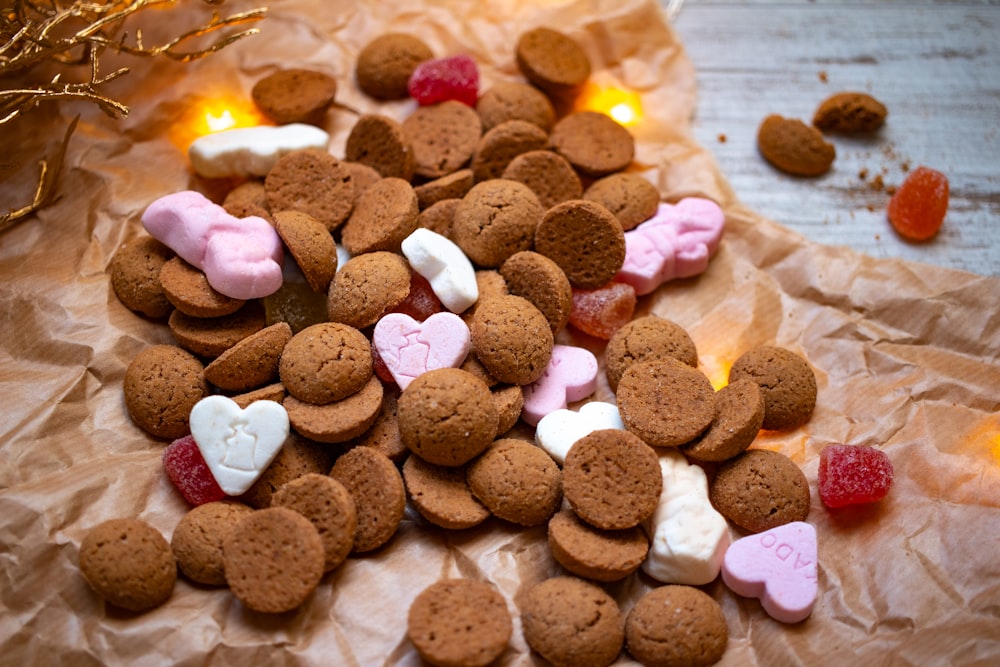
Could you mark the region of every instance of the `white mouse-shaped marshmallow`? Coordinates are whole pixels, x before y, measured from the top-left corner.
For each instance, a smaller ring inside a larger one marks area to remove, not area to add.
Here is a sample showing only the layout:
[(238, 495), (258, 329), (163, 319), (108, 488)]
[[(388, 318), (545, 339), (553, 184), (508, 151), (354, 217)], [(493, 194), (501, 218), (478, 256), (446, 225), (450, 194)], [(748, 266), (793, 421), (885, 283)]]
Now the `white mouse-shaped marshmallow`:
[(419, 228), (402, 241), (401, 250), (413, 269), (428, 281), (435, 294), (444, 306), (454, 313), (460, 314), (478, 300), (478, 288), (473, 265), (460, 247), (446, 237), (424, 228)]
[(312, 148), (326, 150), (330, 138), (328, 133), (314, 126), (305, 124), (290, 124), (281, 126), (261, 126), (246, 128), (239, 128), (212, 133), (198, 138), (190, 146), (188, 152), (193, 169), (200, 176), (210, 178), (243, 177), (251, 176), (262, 177), (267, 175), (278, 159), (287, 153), (298, 150)]
[(537, 423), (535, 435), (536, 444), (549, 454), (560, 467), (564, 465), (566, 454), (576, 441), (596, 430), (609, 429), (624, 430), (624, 425), (616, 405), (603, 402), (590, 402), (580, 407), (577, 412), (567, 409), (559, 409), (548, 413)]

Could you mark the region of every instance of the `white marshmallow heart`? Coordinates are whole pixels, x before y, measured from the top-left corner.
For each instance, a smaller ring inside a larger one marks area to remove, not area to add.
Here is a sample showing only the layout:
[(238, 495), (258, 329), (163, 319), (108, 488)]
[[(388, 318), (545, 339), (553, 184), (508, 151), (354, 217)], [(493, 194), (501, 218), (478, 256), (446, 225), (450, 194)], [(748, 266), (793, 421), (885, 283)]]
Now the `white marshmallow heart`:
[(216, 395), (204, 398), (193, 407), (190, 416), (190, 424), (192, 435), (209, 469), (222, 491), (231, 496), (239, 495), (247, 491), (277, 455), (289, 434), (289, 420), (285, 407), (274, 401), (256, 401), (244, 409), (227, 397)]
[(576, 441), (594, 431), (605, 429), (614, 429), (623, 430), (624, 426), (617, 407), (613, 404), (602, 402), (591, 402), (582, 406), (577, 413), (568, 409), (558, 409), (547, 414), (537, 423), (535, 435), (536, 443), (554, 459), (561, 467), (564, 463), (567, 453)]
[(425, 228), (419, 228), (402, 241), (401, 250), (413, 269), (428, 281), (435, 294), (445, 307), (454, 313), (462, 313), (478, 300), (478, 288), (473, 265), (461, 249), (454, 242), (443, 236)]

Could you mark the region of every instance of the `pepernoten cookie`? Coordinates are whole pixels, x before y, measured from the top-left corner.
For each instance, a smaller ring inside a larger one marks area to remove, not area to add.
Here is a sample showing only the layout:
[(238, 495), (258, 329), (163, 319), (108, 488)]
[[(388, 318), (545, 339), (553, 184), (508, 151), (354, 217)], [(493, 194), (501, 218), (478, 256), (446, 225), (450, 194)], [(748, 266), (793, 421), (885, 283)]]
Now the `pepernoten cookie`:
[(226, 586), (222, 551), (224, 542), (231, 533), (238, 520), (251, 513), (253, 509), (242, 503), (230, 500), (202, 504), (188, 511), (176, 526), (172, 535), (170, 544), (178, 566), (182, 574), (192, 581), (211, 586)]
[(352, 209), (354, 200), (354, 185), (350, 170), (340, 161), (326, 151), (315, 149), (306, 149), (292, 152), (280, 157), (265, 177), (265, 187), (269, 210), (273, 213), (286, 210), (293, 210), (305, 213), (319, 221), (330, 231), (334, 231), (346, 220)]
[(420, 106), (403, 121), (402, 128), (413, 152), (415, 175), (430, 179), (443, 177), (466, 165), (471, 159), (478, 145), (482, 132), (481, 122), (477, 113), (467, 105), (453, 99), (435, 105)]
[(282, 402), (288, 414), (290, 425), (298, 433), (314, 441), (325, 443), (338, 443), (347, 442), (364, 434), (374, 423), (380, 413), (384, 390), (381, 381), (373, 374), (358, 391), (342, 399), (320, 405), (313, 404), (299, 400), (292, 396), (285, 397)]
[(701, 371), (673, 358), (633, 363), (623, 373), (617, 389), (618, 406), (626, 429), (638, 435), (644, 442), (657, 447), (672, 447), (688, 443), (706, 430), (716, 416), (715, 393), (710, 381)]
[(524, 526), (542, 525), (559, 509), (562, 498), (562, 474), (555, 462), (540, 448), (526, 441), (514, 439), (500, 439), (495, 442), (478, 458), (469, 465), (467, 476), (469, 487), (477, 499), (481, 502), (497, 517)]
[(279, 365), (280, 378), (289, 394), (304, 402), (320, 405), (343, 399), (357, 392), (367, 383), (373, 372), (371, 345), (367, 338), (358, 330), (350, 326), (334, 322), (327, 322), (308, 327), (291, 338), (282, 353)]
[(625, 231), (631, 230), (657, 213), (660, 198), (658, 190), (651, 182), (638, 174), (626, 173), (615, 173), (598, 180), (591, 184), (581, 197), (603, 205), (616, 216)]
[(115, 254), (109, 266), (110, 280), (112, 288), (120, 302), (131, 310), (151, 318), (161, 318), (167, 316), (173, 308), (160, 283), (159, 276), (162, 268), (174, 255), (173, 251), (155, 238), (148, 236), (141, 236), (124, 243)]
[(351, 257), (334, 277), (328, 292), (327, 309), (330, 320), (362, 329), (373, 325), (385, 314), (405, 300), (409, 293), (411, 282), (411, 269), (403, 257), (395, 253), (380, 251)]
[(474, 177), (471, 169), (458, 169), (446, 175), (414, 187), (418, 200), (418, 206), (422, 211), (439, 202), (450, 199), (462, 199), (474, 185)]
[(263, 329), (266, 324), (265, 308), (257, 300), (246, 302), (240, 309), (231, 314), (219, 317), (207, 318), (192, 317), (178, 310), (174, 310), (168, 320), (168, 325), (174, 337), (180, 346), (189, 351), (202, 357), (215, 358), (245, 338)]
[(808, 482), (803, 472), (792, 460), (780, 452), (754, 449), (747, 451), (728, 461), (721, 466), (709, 485), (709, 495), (712, 505), (725, 517), (745, 530), (756, 533), (795, 521), (806, 521), (810, 507), (810, 491)]
[(688, 333), (678, 324), (656, 315), (647, 315), (628, 322), (612, 335), (606, 347), (606, 374), (610, 386), (615, 392), (626, 369), (634, 363), (672, 358), (676, 359), (692, 367), (697, 367), (698, 361), (696, 346)]
[(639, 568), (648, 553), (649, 544), (645, 534), (639, 526), (619, 531), (605, 531), (594, 527), (580, 520), (573, 511), (566, 509), (555, 514), (548, 523), (548, 543), (554, 559), (570, 573), (588, 579), (605, 582), (621, 580)]
[(626, 617), (625, 632), (626, 648), (630, 654), (646, 667), (671, 667), (677, 665), (693, 667), (708, 667), (717, 663), (724, 655), (728, 639), (728, 628), (720, 605), (709, 595), (697, 588), (677, 585), (668, 585), (652, 589), (641, 597)]
[(404, 463), (402, 470), (405, 487), (415, 508), (422, 517), (432, 524), (447, 529), (453, 530), (469, 528), (477, 525), (489, 518), (490, 512), (472, 493), (467, 482), (465, 466), (454, 467), (434, 465), (426, 462), (418, 456), (409, 456)]
[(357, 205), (342, 229), (341, 242), (345, 249), (353, 255), (381, 251), (398, 252), (402, 241), (416, 229), (419, 211), (416, 194), (408, 181), (393, 177), (386, 177), (371, 185), (361, 197)]
[(531, 249), (534, 242), (535, 230), (544, 212), (535, 194), (525, 184), (503, 179), (492, 179), (477, 184), (464, 196), (454, 213), (450, 230), (450, 237), (465, 253), (473, 263), (481, 267), (492, 268), (500, 266), (506, 259), (517, 252)]
[(348, 556), (353, 546), (357, 524), (357, 515), (353, 498), (348, 490), (339, 482), (328, 475), (310, 473), (284, 484), (272, 497), (272, 506), (288, 508), (301, 514), (311, 521), (317, 529), (323, 544), (325, 556), (324, 571), (328, 572), (338, 567)]
[(536, 252), (530, 251), (522, 251), (508, 258), (499, 269), (511, 294), (525, 298), (533, 304), (547, 319), (554, 335), (564, 328), (569, 319), (572, 308), (572, 288), (564, 272), (554, 261)]
[(125, 370), (123, 390), (127, 411), (137, 426), (154, 436), (169, 439), (181, 438), (189, 432), (188, 418), (194, 405), (208, 394), (203, 365), (198, 359), (179, 347), (167, 345), (156, 345), (140, 351)]
[(355, 553), (369, 552), (385, 544), (395, 534), (403, 517), (406, 503), (406, 491), (400, 472), (385, 455), (369, 447), (355, 447), (339, 457), (329, 475), (341, 483), (350, 493), (355, 503), (357, 521), (353, 547)]
[(555, 112), (551, 102), (545, 94), (530, 84), (519, 82), (498, 82), (481, 94), (477, 101), (476, 110), (481, 119), (484, 132), (504, 122), (511, 120), (520, 120), (532, 123), (546, 132), (550, 131), (555, 119)]
[(252, 99), (260, 110), (269, 118), (279, 124), (300, 123), (320, 124), (325, 113), (333, 101), (337, 90), (336, 79), (322, 72), (303, 69), (283, 69), (275, 72), (258, 81), (251, 90)]
[(274, 493), (285, 484), (304, 475), (311, 473), (327, 474), (333, 464), (333, 457), (329, 446), (310, 441), (293, 433), (285, 442), (276, 457), (251, 487), (239, 499), (256, 509), (269, 508)]
[(569, 163), (559, 155), (549, 150), (533, 150), (516, 156), (503, 171), (501, 178), (512, 180), (526, 184), (536, 195), (544, 210), (564, 201), (581, 198), (583, 191), (580, 179)]
[(297, 211), (279, 211), (274, 217), (276, 230), (298, 266), (310, 287), (316, 292), (326, 292), (337, 270), (337, 256), (336, 245), (326, 226), (308, 214)]
[(409, 180), (414, 174), (414, 156), (401, 125), (394, 119), (378, 114), (364, 114), (357, 119), (348, 136), (345, 147), (345, 159), (374, 168), (383, 177), (394, 177)]
[(164, 293), (171, 304), (180, 311), (193, 317), (206, 318), (220, 317), (233, 313), (243, 306), (245, 302), (222, 294), (212, 288), (203, 272), (189, 264), (179, 257), (174, 257), (165, 263), (160, 272), (159, 280)]
[(717, 415), (708, 429), (692, 442), (681, 446), (683, 453), (696, 460), (717, 462), (726, 460), (735, 456), (746, 450), (752, 443), (761, 429), (765, 412), (765, 406), (762, 392), (757, 384), (748, 378), (741, 378), (725, 386), (716, 393)]
[(132, 611), (143, 611), (162, 604), (169, 598), (175, 585), (177, 573), (175, 560), (169, 544), (155, 528), (137, 519), (124, 518), (108, 520), (90, 529), (81, 542), (79, 554), (79, 565), (82, 575), (93, 590), (110, 604)]
[(624, 169), (630, 165), (634, 155), (634, 140), (629, 131), (605, 114), (592, 111), (576, 111), (565, 116), (556, 123), (549, 137), (549, 145), (583, 175), (598, 178)]
[(528, 300), (514, 295), (503, 295), (481, 300), (473, 316), (470, 328), (472, 350), (477, 358), (492, 376), (505, 383), (523, 385), (533, 382), (543, 374), (551, 357), (554, 341), (550, 324), (543, 313)]
[(570, 200), (548, 209), (535, 229), (535, 250), (551, 259), (562, 269), (573, 286), (582, 289), (595, 289), (603, 286), (613, 279), (623, 265), (625, 257), (625, 239), (623, 229), (615, 216), (598, 203), (585, 200)]
[(545, 148), (549, 135), (535, 124), (520, 120), (510, 120), (497, 125), (485, 133), (480, 140), (473, 157), (471, 165), (477, 183), (501, 177), (505, 169), (516, 156), (526, 152)]
[(362, 48), (357, 57), (355, 74), (358, 84), (362, 91), (375, 98), (384, 100), (401, 99), (408, 95), (408, 81), (413, 72), (420, 63), (433, 57), (433, 53), (429, 46), (417, 37), (402, 33), (388, 33), (375, 38)]
[(759, 385), (764, 397), (765, 413), (762, 428), (770, 430), (786, 430), (800, 426), (808, 421), (815, 407), (817, 395), (817, 382), (811, 367), (802, 357), (784, 348), (772, 346), (764, 346), (744, 352), (734, 363), (730, 370), (729, 382), (742, 378), (751, 379)]
[(521, 34), (515, 48), (515, 57), (519, 69), (529, 81), (547, 92), (560, 95), (573, 92), (581, 87), (590, 76), (591, 68), (589, 59), (584, 51), (573, 39), (558, 31), (547, 27), (538, 27)]
[(486, 667), (502, 654), (512, 634), (512, 620), (504, 599), (494, 586), (486, 582), (464, 579), (446, 579), (437, 582), (423, 590), (414, 600), (409, 608), (407, 622), (407, 636), (425, 661), (439, 667)]
[(282, 351), (292, 336), (292, 330), (286, 322), (279, 322), (243, 339), (217, 357), (204, 370), (205, 378), (213, 385), (225, 391), (241, 392), (260, 387), (278, 378), (279, 361)]

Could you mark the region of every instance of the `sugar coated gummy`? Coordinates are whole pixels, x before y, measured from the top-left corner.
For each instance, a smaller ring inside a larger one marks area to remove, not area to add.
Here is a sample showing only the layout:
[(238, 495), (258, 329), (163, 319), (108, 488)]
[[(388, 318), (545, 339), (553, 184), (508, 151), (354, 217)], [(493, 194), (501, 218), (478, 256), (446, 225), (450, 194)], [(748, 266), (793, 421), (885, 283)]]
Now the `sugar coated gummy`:
[(818, 473), (818, 487), (821, 500), (827, 507), (833, 508), (879, 501), (887, 494), (892, 484), (894, 475), (892, 465), (886, 453), (872, 447), (840, 444), (827, 445), (821, 452)]
[(162, 458), (163, 465), (169, 479), (191, 505), (196, 506), (224, 499), (226, 495), (219, 486), (211, 472), (194, 439), (190, 434), (172, 442), (164, 451)]
[(577, 329), (587, 334), (603, 340), (609, 340), (614, 333), (631, 320), (637, 302), (635, 289), (630, 285), (618, 282), (612, 282), (600, 288), (589, 290), (573, 289), (572, 294), (573, 305), (569, 321)]
[(425, 61), (418, 65), (411, 76), (408, 85), (409, 94), (421, 105), (431, 105), (450, 100), (456, 100), (474, 108), (478, 97), (479, 77), (478, 68), (471, 56), (464, 54)]
[(912, 241), (925, 241), (931, 239), (940, 229), (947, 211), (949, 196), (949, 181), (943, 173), (921, 166), (911, 172), (891, 198), (887, 210), (888, 218), (894, 229), (903, 237)]

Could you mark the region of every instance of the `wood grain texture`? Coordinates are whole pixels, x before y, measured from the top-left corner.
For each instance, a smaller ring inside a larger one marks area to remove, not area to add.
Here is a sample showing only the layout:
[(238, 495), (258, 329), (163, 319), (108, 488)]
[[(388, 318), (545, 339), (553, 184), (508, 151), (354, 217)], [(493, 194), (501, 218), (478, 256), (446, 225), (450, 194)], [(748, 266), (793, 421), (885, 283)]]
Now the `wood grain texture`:
[[(896, 257), (988, 275), (1000, 274), (1000, 4), (979, 2), (895, 2), (763, 1), (686, 0), (673, 23), (698, 73), (699, 99), (693, 126), (695, 137), (715, 155), (722, 171), (741, 200), (753, 210), (822, 244), (847, 246), (875, 257)], [(872, 138), (829, 137), (839, 153), (832, 170), (821, 178), (805, 179), (783, 175), (765, 162), (756, 149), (757, 125), (771, 112), (810, 122), (816, 107), (830, 94), (850, 90), (865, 91), (882, 101), (889, 109), (887, 124)], [(921, 164), (946, 173), (952, 186), (949, 211), (939, 236), (924, 245), (904, 241), (893, 232), (884, 213), (890, 194), (877, 186), (876, 176), (887, 186), (897, 186), (909, 170)]]

